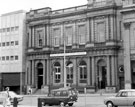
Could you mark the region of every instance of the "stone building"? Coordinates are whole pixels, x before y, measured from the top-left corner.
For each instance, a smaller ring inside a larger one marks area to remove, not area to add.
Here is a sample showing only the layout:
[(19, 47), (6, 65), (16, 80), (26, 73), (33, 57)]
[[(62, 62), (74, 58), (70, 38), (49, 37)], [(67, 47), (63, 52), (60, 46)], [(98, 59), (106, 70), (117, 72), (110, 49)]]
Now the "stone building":
[(135, 88), (135, 17), (134, 12), (135, 14), (134, 10), (135, 6), (135, 0), (126, 0), (124, 1), (123, 2), (123, 8), (121, 12), (121, 13), (123, 17), (123, 34), (122, 34), (124, 38), (123, 40), (124, 40), (124, 65), (125, 77), (124, 75), (125, 79), (125, 88)]
[[(121, 0), (88, 0), (88, 4), (74, 7), (57, 10), (53, 10), (48, 7), (40, 9), (34, 10), (30, 10), (26, 15), (26, 24), (27, 30), (26, 34), (27, 38), (27, 49), (26, 56), (27, 54), (26, 73), (26, 83), (27, 87), (32, 87), (34, 91), (38, 89), (45, 90), (52, 89), (62, 87), (64, 86), (64, 64), (66, 71), (66, 85), (77, 88), (79, 91), (83, 91), (85, 87), (89, 91), (98, 91), (98, 89), (104, 89), (107, 91), (116, 91), (116, 90), (124, 87), (124, 78), (123, 67), (124, 63), (123, 56), (123, 41), (121, 29), (121, 25), (122, 18), (120, 13), (122, 8)], [(65, 60), (63, 59), (65, 55)]]

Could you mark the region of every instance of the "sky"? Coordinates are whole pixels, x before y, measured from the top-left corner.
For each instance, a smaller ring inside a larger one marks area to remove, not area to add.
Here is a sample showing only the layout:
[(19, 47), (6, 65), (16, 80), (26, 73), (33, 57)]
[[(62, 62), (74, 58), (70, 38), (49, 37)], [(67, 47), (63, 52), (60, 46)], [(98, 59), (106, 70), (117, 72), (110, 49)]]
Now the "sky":
[(76, 6), (83, 5), (87, 4), (87, 0), (1, 0), (0, 5), (0, 15), (3, 14), (19, 10), (24, 10), (28, 12), (31, 9), (37, 9), (47, 7), (53, 8), (51, 9), (54, 10), (66, 8), (72, 7)]

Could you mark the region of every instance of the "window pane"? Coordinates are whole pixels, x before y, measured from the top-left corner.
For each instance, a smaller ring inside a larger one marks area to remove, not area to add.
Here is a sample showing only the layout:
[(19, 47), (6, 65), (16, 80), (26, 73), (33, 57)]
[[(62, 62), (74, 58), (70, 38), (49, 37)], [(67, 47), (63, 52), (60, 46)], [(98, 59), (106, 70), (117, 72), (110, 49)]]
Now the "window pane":
[(98, 23), (97, 26), (97, 42), (104, 42), (105, 40), (105, 26), (104, 22), (100, 22), (102, 23)]
[(85, 43), (85, 37), (86, 36), (85, 32), (86, 34), (85, 25), (79, 25), (78, 31), (79, 33), (79, 43)]
[(72, 27), (66, 27), (66, 43), (67, 45), (71, 45), (72, 43), (72, 38), (73, 32)]

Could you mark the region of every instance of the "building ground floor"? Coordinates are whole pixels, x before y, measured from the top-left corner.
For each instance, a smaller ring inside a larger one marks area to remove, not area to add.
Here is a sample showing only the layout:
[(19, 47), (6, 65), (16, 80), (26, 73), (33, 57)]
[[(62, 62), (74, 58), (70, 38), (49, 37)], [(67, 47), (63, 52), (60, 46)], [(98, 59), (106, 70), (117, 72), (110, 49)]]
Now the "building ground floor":
[[(23, 73), (19, 73), (15, 72), (16, 73), (1, 73), (0, 76), (0, 90), (3, 91), (4, 91), (6, 87), (9, 87), (10, 90), (15, 92), (19, 94), (21, 90), (21, 84), (22, 86), (24, 82), (24, 72), (22, 76), (21, 74)], [(22, 77), (23, 79), (21, 79)]]
[(119, 55), (111, 53), (112, 54), (106, 54), (108, 51), (105, 52), (105, 54), (99, 54), (100, 53), (92, 54), (86, 51), (86, 54), (81, 55), (79, 51), (77, 54), (70, 55), (65, 57), (65, 61), (63, 56), (57, 55), (52, 55), (37, 54), (29, 55), (28, 57), (26, 69), (25, 79), (25, 83), (27, 87), (31, 87), (33, 90), (33, 92), (38, 89), (51, 91), (50, 90), (52, 89), (59, 88), (64, 86), (64, 61), (65, 63), (66, 75), (66, 82), (67, 86), (70, 86), (75, 88), (79, 90), (77, 91), (83, 92), (85, 87), (89, 92), (95, 91), (94, 92), (99, 90), (100, 89), (104, 89), (109, 92), (116, 91), (124, 87), (124, 72), (120, 69), (124, 69), (119, 67), (123, 67), (123, 61), (120, 60), (123, 58), (119, 58)]

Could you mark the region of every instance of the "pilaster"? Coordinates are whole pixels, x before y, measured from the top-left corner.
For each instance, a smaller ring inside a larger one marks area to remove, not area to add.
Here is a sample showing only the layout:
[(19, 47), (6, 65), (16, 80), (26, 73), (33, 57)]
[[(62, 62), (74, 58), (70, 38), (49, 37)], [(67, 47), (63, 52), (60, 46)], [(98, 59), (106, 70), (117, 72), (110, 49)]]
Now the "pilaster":
[(33, 25), (32, 30), (32, 36), (31, 34), (32, 38), (32, 47), (35, 47), (35, 38), (34, 29), (35, 29)]
[(95, 76), (96, 78), (95, 67), (95, 60), (93, 56), (92, 59), (92, 85), (94, 86), (96, 82), (95, 79), (96, 79)]
[(29, 47), (31, 47), (31, 26), (29, 26)]
[(87, 84), (90, 85), (90, 78), (89, 80), (90, 76), (90, 58), (88, 56), (87, 61), (87, 75), (88, 73), (87, 78)]
[(114, 57), (113, 55), (111, 58), (111, 72), (112, 76), (111, 74), (112, 78), (111, 77), (112, 81), (112, 86), (115, 86), (115, 80), (116, 82), (115, 77), (115, 70), (114, 66), (115, 68)]
[(73, 71), (74, 69), (73, 78), (73, 84), (76, 84), (76, 75), (77, 69), (76, 64), (77, 66), (76, 62), (76, 58), (73, 59), (73, 66), (74, 64), (73, 68), (74, 66)]
[(107, 86), (110, 86), (110, 75), (111, 77), (110, 72), (110, 58), (111, 57), (107, 56)]
[(33, 87), (35, 83), (35, 78), (33, 77), (35, 77), (34, 73), (35, 75), (34, 67), (35, 69), (35, 65), (34, 60), (31, 61), (32, 65), (32, 83)]
[(91, 42), (94, 42), (94, 20), (95, 19), (91, 18), (91, 37), (90, 35), (91, 39)]
[(45, 84), (46, 72), (45, 59), (43, 62), (43, 86), (45, 86)]
[(125, 89), (131, 89), (131, 68), (130, 53), (130, 24), (132, 23), (127, 23), (129, 22), (125, 23), (124, 24), (124, 29), (125, 27), (124, 31), (124, 35), (123, 33), (124, 37), (124, 48), (125, 46), (124, 50), (125, 48), (124, 55), (124, 66), (125, 76), (124, 74), (125, 80)]

